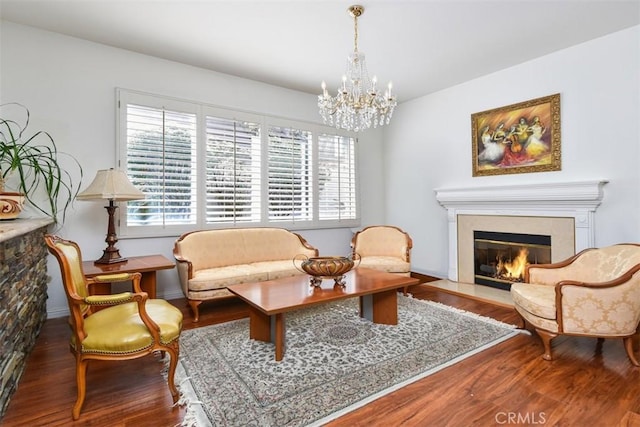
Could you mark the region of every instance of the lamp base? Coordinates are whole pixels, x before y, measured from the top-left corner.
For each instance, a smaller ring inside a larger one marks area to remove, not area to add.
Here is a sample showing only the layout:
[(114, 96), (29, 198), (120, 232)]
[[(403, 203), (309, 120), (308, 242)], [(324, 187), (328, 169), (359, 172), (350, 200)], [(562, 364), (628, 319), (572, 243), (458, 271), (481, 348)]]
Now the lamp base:
[(113, 200), (109, 200), (109, 205), (104, 207), (107, 209), (109, 219), (107, 235), (105, 241), (108, 245), (104, 251), (102, 257), (93, 263), (97, 265), (106, 264), (114, 264), (128, 261), (127, 259), (120, 256), (119, 250), (115, 246), (118, 240), (115, 230), (115, 225), (114, 216), (116, 207)]
[(114, 252), (105, 250), (101, 258), (94, 261), (94, 264), (113, 264), (127, 262), (127, 258), (121, 257), (118, 250)]

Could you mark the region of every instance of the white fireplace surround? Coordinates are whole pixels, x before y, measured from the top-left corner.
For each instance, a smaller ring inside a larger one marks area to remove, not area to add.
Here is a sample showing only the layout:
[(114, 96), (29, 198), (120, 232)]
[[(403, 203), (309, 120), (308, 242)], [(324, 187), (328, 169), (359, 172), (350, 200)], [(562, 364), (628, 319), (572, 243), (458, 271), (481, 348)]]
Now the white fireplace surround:
[(465, 188), (448, 188), (436, 189), (436, 199), (448, 211), (449, 267), (448, 276), (449, 280), (458, 281), (459, 256), (458, 241), (458, 220), (461, 215), (572, 218), (574, 226), (575, 252), (595, 246), (595, 232), (594, 215), (603, 198), (603, 186), (609, 181), (603, 180), (590, 181), (513, 185)]

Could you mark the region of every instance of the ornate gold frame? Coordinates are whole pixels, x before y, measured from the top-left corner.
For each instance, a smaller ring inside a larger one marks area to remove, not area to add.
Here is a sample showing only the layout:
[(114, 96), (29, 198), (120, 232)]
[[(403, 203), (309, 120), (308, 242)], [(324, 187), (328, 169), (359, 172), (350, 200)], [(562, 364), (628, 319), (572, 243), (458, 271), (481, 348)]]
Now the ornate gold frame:
[[(477, 113), (471, 114), (472, 134), (472, 176), (481, 176), (552, 171), (561, 170), (561, 146), (560, 93)], [(519, 125), (528, 128), (519, 133), (511, 129), (513, 125), (517, 130)], [(537, 131), (532, 130), (536, 124)]]

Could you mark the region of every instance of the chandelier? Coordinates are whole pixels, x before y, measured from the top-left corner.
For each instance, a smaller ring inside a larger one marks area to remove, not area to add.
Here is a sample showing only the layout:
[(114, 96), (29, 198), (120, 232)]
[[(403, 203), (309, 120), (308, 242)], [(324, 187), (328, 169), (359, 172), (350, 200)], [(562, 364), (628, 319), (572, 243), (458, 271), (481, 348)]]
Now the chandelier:
[(342, 76), (342, 84), (335, 97), (331, 97), (326, 88), (326, 83), (322, 81), (323, 94), (318, 96), (318, 107), (325, 124), (352, 131), (359, 131), (389, 123), (394, 110), (397, 104), (396, 99), (391, 93), (392, 85), (390, 81), (384, 95), (379, 94), (376, 88), (377, 80), (375, 76), (370, 80), (366, 66), (364, 53), (358, 52), (358, 34), (357, 19), (364, 11), (364, 6), (355, 5), (348, 8), (349, 13), (354, 19), (354, 52), (348, 55), (347, 69), (346, 74)]

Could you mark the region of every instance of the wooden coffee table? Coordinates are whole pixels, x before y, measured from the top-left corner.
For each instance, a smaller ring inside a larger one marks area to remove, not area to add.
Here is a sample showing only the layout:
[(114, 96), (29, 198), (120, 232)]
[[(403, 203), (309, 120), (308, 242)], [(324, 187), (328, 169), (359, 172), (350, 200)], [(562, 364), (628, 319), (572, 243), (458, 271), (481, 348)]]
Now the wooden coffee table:
[(322, 286), (316, 288), (310, 285), (310, 276), (302, 275), (261, 282), (234, 285), (227, 287), (230, 291), (248, 303), (250, 316), (250, 338), (275, 343), (275, 360), (279, 361), (283, 359), (285, 343), (285, 324), (284, 313), (313, 305), (355, 297), (360, 298), (360, 316), (375, 323), (397, 325), (397, 292), (399, 288), (419, 284), (418, 279), (365, 268), (357, 268), (345, 274), (345, 287), (335, 286), (333, 280), (323, 280)]

